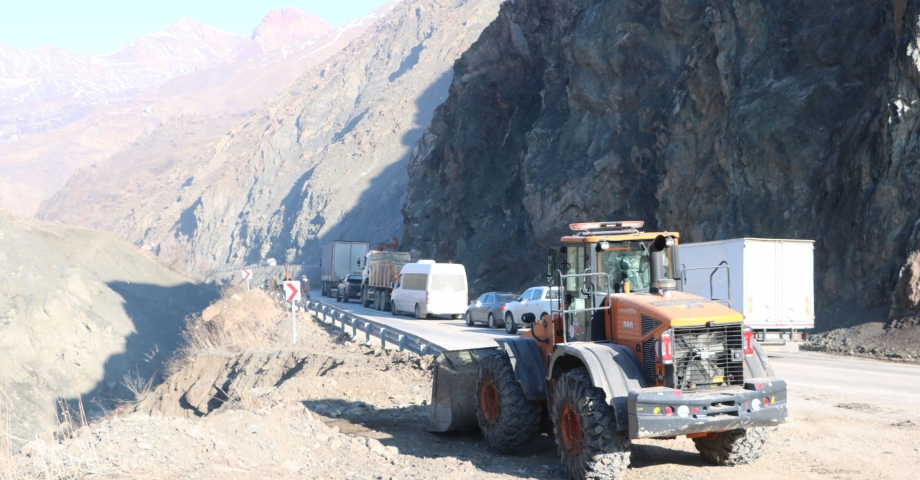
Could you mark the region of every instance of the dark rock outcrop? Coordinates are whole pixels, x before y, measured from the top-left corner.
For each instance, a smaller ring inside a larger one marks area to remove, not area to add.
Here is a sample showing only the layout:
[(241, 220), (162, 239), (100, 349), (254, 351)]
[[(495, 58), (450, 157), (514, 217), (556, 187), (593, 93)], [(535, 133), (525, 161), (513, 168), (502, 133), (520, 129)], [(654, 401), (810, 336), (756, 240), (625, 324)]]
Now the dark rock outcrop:
[(410, 189), (403, 212), (408, 246), (421, 255), (464, 262), (477, 290), (518, 287), (540, 278), (544, 249), (557, 243), (570, 221), (644, 219), (647, 229), (680, 231), (685, 242), (744, 236), (816, 239), (816, 280), (819, 308), (853, 297), (866, 307), (890, 300), (900, 268), (911, 251), (920, 249), (920, 153), (918, 149), (918, 4), (914, 1), (883, 2), (863, 0), (817, 2), (697, 0), (519, 0), (504, 3), (498, 18), (456, 64), (449, 98), (436, 114), (409, 163)]

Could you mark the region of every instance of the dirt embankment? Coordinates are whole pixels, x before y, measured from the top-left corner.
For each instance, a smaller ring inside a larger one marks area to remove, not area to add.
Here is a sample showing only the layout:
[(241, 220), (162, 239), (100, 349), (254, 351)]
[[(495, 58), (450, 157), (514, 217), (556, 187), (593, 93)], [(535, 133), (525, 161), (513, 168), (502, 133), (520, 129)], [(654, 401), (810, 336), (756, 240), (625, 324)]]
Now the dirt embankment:
[(0, 440), (12, 438), (16, 445), (53, 427), (58, 398), (72, 400), (82, 398), (90, 416), (114, 407), (116, 398), (131, 398), (131, 392), (123, 384), (126, 376), (149, 378), (162, 370), (162, 361), (170, 357), (188, 314), (203, 309), (217, 294), (211, 287), (192, 283), (186, 278), (161, 266), (153, 258), (110, 234), (52, 223), (16, 218), (0, 210), (0, 386), (0, 402), (11, 406), (0, 413)]
[(133, 406), (51, 442), (31, 443), (14, 460), (22, 472), (35, 467), (39, 458), (59, 458), (60, 472), (96, 473), (137, 478), (184, 478), (192, 474), (200, 478), (290, 478), (294, 475), (307, 478), (505, 478), (507, 474), (518, 476), (522, 467), (517, 458), (491, 457), (477, 435), (441, 436), (425, 433), (431, 380), (431, 358), (361, 345), (332, 327), (315, 323), (302, 313), (298, 316), (298, 345), (291, 345), (290, 315), (259, 291), (246, 292), (230, 291), (201, 315), (190, 320), (185, 336), (188, 344), (169, 365), (169, 377)]

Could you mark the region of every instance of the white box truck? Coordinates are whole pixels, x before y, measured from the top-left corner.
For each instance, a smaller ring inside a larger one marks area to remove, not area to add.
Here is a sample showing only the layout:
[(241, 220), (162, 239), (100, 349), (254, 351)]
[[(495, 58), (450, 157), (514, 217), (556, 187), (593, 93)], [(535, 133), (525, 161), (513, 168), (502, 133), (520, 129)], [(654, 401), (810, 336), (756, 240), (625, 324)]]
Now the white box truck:
[(802, 339), (800, 330), (814, 328), (814, 240), (738, 238), (725, 240), (696, 243), (682, 243), (678, 245), (679, 265), (676, 271), (684, 291), (725, 303), (745, 317), (745, 324), (754, 329), (761, 342)]
[(331, 297), (342, 278), (350, 274), (360, 275), (363, 269), (365, 256), (370, 246), (367, 242), (348, 241), (334, 241), (322, 247), (321, 268), (322, 294)]

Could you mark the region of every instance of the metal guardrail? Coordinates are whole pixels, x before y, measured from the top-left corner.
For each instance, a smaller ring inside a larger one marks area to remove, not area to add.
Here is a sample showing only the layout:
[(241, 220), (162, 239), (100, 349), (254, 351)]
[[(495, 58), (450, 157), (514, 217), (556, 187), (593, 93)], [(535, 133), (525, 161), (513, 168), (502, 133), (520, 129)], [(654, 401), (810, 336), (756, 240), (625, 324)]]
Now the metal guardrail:
[(405, 332), (390, 326), (375, 322), (320, 301), (309, 301), (305, 303), (307, 308), (313, 311), (315, 320), (322, 323), (336, 325), (346, 334), (349, 328), (353, 337), (358, 339), (358, 331), (363, 332), (365, 337), (365, 344), (370, 345), (372, 336), (378, 337), (381, 348), (386, 348), (388, 342), (398, 347), (399, 351), (408, 351), (420, 355), (432, 355), (436, 357), (447, 350), (416, 335)]
[(212, 275), (217, 273), (238, 272), (243, 269), (257, 270), (273, 268), (296, 267), (303, 268), (307, 266), (316, 266), (311, 264), (278, 264), (274, 266), (266, 265), (254, 265), (242, 266), (226, 267), (209, 270), (207, 275)]

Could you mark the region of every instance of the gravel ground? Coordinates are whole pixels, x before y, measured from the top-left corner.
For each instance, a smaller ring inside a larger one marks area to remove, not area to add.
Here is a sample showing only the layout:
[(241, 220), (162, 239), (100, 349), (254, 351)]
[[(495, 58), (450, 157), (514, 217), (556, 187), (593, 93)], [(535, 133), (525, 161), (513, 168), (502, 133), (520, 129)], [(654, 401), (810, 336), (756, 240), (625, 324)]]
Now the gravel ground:
[[(299, 352), (306, 358), (331, 358), (335, 368), (303, 368), (282, 377), (277, 386), (262, 387), (226, 402), (202, 417), (187, 407), (174, 416), (143, 413), (115, 413), (55, 442), (29, 444), (11, 463), (33, 466), (32, 475), (42, 477), (41, 458), (72, 465), (68, 471), (91, 478), (240, 479), (246, 478), (401, 479), (459, 478), (488, 479), (515, 478), (564, 479), (551, 435), (542, 434), (516, 455), (500, 455), (488, 449), (478, 432), (447, 434), (426, 433), (431, 374), (430, 358), (362, 346), (329, 327), (305, 320), (297, 327), (305, 341), (295, 349), (279, 346), (277, 358), (291, 358), (281, 352)], [(765, 456), (752, 465), (730, 468), (709, 466), (700, 458), (689, 439), (635, 442), (627, 479), (769, 479), (797, 477), (837, 479), (910, 478), (920, 467), (920, 450), (916, 443), (920, 419), (903, 404), (879, 397), (853, 397), (844, 389), (829, 392), (825, 387), (791, 383), (790, 390), (790, 421), (772, 431)], [(174, 392), (175, 401), (181, 402), (182, 392)]]

